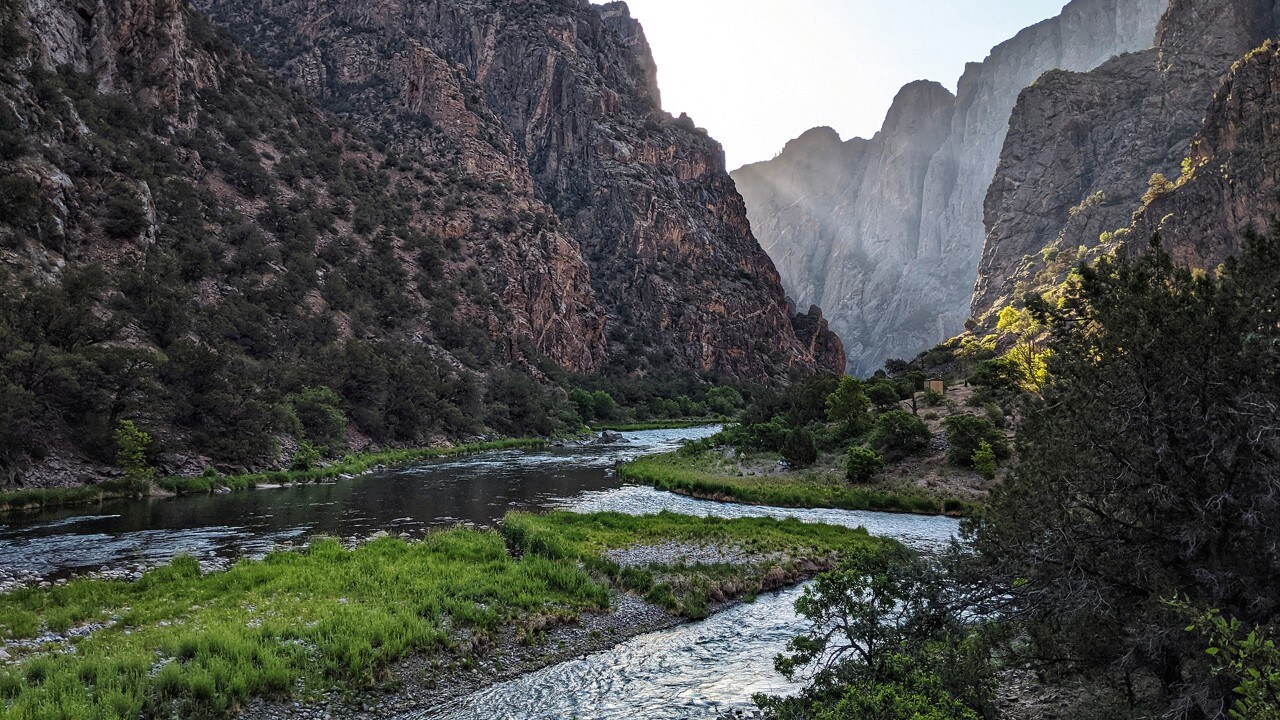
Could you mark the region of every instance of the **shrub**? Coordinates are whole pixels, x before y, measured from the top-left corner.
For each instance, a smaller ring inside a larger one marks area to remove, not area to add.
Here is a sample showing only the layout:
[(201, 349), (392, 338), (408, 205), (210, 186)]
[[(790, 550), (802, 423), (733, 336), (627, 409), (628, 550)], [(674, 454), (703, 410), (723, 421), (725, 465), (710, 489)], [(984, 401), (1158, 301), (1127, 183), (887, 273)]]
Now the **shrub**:
[(321, 458), (321, 451), (309, 442), (303, 440), (300, 445), (291, 462), (290, 469), (298, 471), (310, 470), (317, 465)]
[(811, 465), (817, 460), (817, 450), (811, 433), (805, 428), (798, 428), (789, 432), (781, 450), (783, 456), (792, 466), (805, 467)]
[(867, 431), (872, 424), (871, 409), (871, 402), (864, 390), (863, 382), (850, 377), (844, 377), (835, 392), (831, 393), (825, 401), (826, 415), (829, 421), (840, 424), (845, 432), (851, 435), (859, 435)]
[(923, 400), (925, 405), (929, 407), (937, 407), (941, 405), (945, 402), (945, 398), (942, 394), (932, 390), (929, 390), (924, 393)]
[(152, 439), (151, 435), (141, 430), (132, 420), (121, 420), (114, 433), (114, 438), (117, 449), (117, 464), (130, 478), (141, 479), (150, 479), (154, 474), (154, 470), (148, 465), (147, 455)]
[(333, 454), (345, 447), (347, 419), (341, 408), (342, 402), (338, 395), (330, 388), (322, 386), (315, 388), (308, 388), (290, 398), (290, 404), (300, 424), (306, 440), (326, 448), (329, 454)]
[(880, 455), (870, 448), (854, 446), (848, 449), (846, 464), (846, 477), (850, 482), (859, 484), (869, 482), (883, 469), (884, 463)]
[(996, 457), (1009, 457), (1008, 441), (989, 419), (970, 415), (957, 415), (946, 418), (943, 423), (948, 434), (949, 448), (948, 457), (951, 462), (958, 465), (973, 466), (974, 454), (984, 442), (989, 445)]
[(1012, 360), (1005, 358), (997, 358), (982, 362), (968, 380), (969, 384), (983, 387), (996, 392), (1018, 392), (1023, 378), (1021, 371)]
[(931, 435), (923, 421), (907, 412), (899, 409), (884, 413), (877, 418), (870, 439), (871, 444), (889, 461), (901, 458), (924, 449), (928, 446)]
[(119, 185), (114, 190), (107, 202), (103, 228), (109, 237), (120, 240), (134, 239), (148, 227), (148, 218), (135, 191)]
[(901, 399), (899, 391), (896, 385), (890, 381), (881, 379), (867, 385), (865, 389), (866, 395), (876, 408), (883, 411), (893, 408)]
[(993, 480), (996, 474), (997, 460), (995, 453), (990, 443), (986, 440), (982, 440), (972, 456), (971, 460), (974, 468), (987, 480)]

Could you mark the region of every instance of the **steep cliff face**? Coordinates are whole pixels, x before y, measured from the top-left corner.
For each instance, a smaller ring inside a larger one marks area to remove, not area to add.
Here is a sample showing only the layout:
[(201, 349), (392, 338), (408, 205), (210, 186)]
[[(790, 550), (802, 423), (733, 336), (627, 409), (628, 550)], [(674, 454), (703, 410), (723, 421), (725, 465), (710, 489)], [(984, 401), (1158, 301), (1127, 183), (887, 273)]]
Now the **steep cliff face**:
[[(112, 432), (120, 419), (138, 420), (156, 436), (154, 461), (173, 471), (215, 461), (259, 467), (311, 432), (291, 407), (297, 394), (324, 385), (331, 417), (346, 418), (352, 443), (422, 443), (433, 437), (480, 431), (490, 421), (478, 411), (486, 371), (548, 359), (565, 368), (586, 373), (600, 368), (608, 352), (601, 309), (576, 242), (546, 205), (534, 199), (528, 170), (501, 134), (483, 147), (442, 137), (426, 151), (397, 157), (301, 97), (179, 0), (137, 0), (104, 4), (74, 0), (6, 0), (0, 14), (0, 334), (0, 482), (56, 483), (92, 480), (114, 456)], [(461, 94), (430, 93), (423, 101), (463, 118)]]
[[(1027, 29), (994, 49), (985, 62), (968, 65), (953, 99), (944, 96), (939, 87), (915, 83), (903, 89), (883, 130), (872, 140), (853, 139), (842, 145), (833, 130), (812, 131), (789, 145), (778, 158), (733, 172), (747, 203), (754, 231), (780, 268), (786, 290), (801, 304), (816, 303), (825, 308), (832, 326), (846, 343), (852, 371), (868, 374), (890, 357), (907, 357), (959, 332), (968, 316), (984, 236), (983, 199), (997, 166), (1010, 114), (1020, 92), (1045, 71), (1056, 68), (1088, 70), (1119, 53), (1150, 47), (1167, 0), (1074, 0), (1058, 16)], [(893, 118), (918, 112), (918, 123), (904, 125)], [(885, 174), (898, 175), (900, 181), (884, 183)], [(883, 146), (898, 148), (888, 154), (877, 149)]]
[[(535, 196), (550, 206), (589, 263), (593, 290), (607, 311), (608, 363), (623, 370), (646, 372), (665, 365), (746, 380), (780, 379), (793, 369), (841, 368), (844, 361), (836, 341), (809, 342), (798, 337), (774, 266), (752, 235), (743, 204), (726, 171), (721, 148), (686, 118), (675, 119), (660, 110), (655, 68), (641, 29), (622, 2), (596, 7), (583, 0), (508, 2), (500, 0), (433, 0), (410, 4), (387, 1), (355, 4), (326, 0), (237, 0), (208, 4), (206, 9), (266, 62), (282, 70), (325, 105), (350, 117), (371, 135), (399, 150), (409, 150), (428, 130), (510, 150), (525, 161)], [(438, 112), (427, 99), (439, 95), (441, 83), (432, 79), (449, 70), (471, 115), (496, 119), (497, 130)]]
[[(335, 19), (321, 3), (283, 8), (299, 44), (280, 43), (272, 56), (305, 93), (295, 89), (181, 0), (0, 0), (0, 484), (57, 484), (106, 477), (115, 458), (114, 431), (122, 420), (135, 420), (155, 436), (150, 461), (166, 472), (277, 466), (304, 440), (338, 453), (352, 446), (417, 444), (489, 430), (552, 433), (567, 406), (562, 392), (533, 384), (550, 366), (586, 374), (618, 369), (777, 382), (796, 371), (841, 367), (842, 350), (819, 313), (793, 315), (770, 262), (753, 238), (717, 145), (689, 123), (656, 112), (656, 74), (638, 25), (618, 6), (441, 3), (416, 5), (410, 18), (393, 6), (362, 5)], [(434, 31), (386, 39), (336, 28), (413, 29), (420, 20)], [(325, 112), (308, 93), (347, 117)]]
[(1116, 230), (1124, 236), (1144, 199), (1162, 191), (1179, 176), (1193, 136), (1201, 129), (1209, 103), (1236, 60), (1279, 30), (1276, 3), (1271, 0), (1177, 0), (1161, 20), (1155, 49), (1116, 58), (1088, 73), (1050, 72), (1022, 94), (1014, 111), (997, 173), (986, 200), (987, 235), (972, 307), (974, 317), (987, 325), (993, 312), (1046, 282), (1046, 266), (1053, 255), (1112, 242)]
[(1237, 63), (1210, 105), (1203, 127), (1192, 142), (1188, 161), (1181, 176), (1166, 191), (1153, 194), (1134, 218), (1131, 247), (1159, 231), (1163, 244), (1179, 263), (1209, 269), (1242, 250), (1242, 242), (1248, 229), (1265, 234), (1280, 217), (1280, 47), (1269, 41)]

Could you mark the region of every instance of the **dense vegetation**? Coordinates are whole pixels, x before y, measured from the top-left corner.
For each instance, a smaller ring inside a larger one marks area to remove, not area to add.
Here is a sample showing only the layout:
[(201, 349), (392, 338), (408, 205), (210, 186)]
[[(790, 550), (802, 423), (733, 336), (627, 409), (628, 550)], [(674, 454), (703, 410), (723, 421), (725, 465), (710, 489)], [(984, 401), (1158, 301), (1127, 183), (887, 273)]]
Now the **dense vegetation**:
[[(288, 466), (301, 449), (304, 465), (360, 447), (411, 447), (487, 434), (524, 437), (578, 431), (585, 423), (713, 416), (737, 410), (742, 398), (698, 377), (575, 377), (555, 368), (528, 339), (507, 335), (512, 316), (501, 300), (505, 281), (479, 272), (495, 256), (542, 244), (556, 219), (530, 211), (488, 207), (509, 190), (466, 173), (445, 133), (429, 132), (434, 154), (394, 152), (333, 116), (244, 57), (227, 35), (184, 8), (193, 62), (217, 69), (218, 81), (161, 103), (100, 92), (95, 77), (15, 60), (33, 52), (17, 29), (17, 3), (1, 0), (0, 91), (0, 253), (26, 259), (0, 272), (0, 487), (21, 482), (24, 469), (52, 454), (117, 465), (121, 423), (128, 422), (151, 438), (131, 460), (164, 470), (194, 458), (228, 472)], [(63, 208), (21, 167), (61, 168), (72, 181)], [(141, 64), (137, 84), (169, 87)]]
[[(1004, 406), (991, 401), (991, 391), (985, 384), (969, 396), (974, 407), (962, 407), (957, 400), (924, 389), (926, 378), (920, 371), (902, 370), (894, 378), (883, 372), (868, 380), (815, 375), (779, 391), (765, 390), (754, 393), (737, 421), (718, 434), (667, 456), (641, 458), (621, 468), (622, 477), (688, 495), (788, 507), (827, 507), (925, 513), (967, 514), (973, 511), (980, 492), (971, 487), (995, 476), (998, 466), (1010, 457)], [(919, 476), (927, 474), (960, 478), (969, 485), (962, 493), (920, 485)], [(946, 437), (946, 454), (934, 448), (936, 436)]]
[[(4, 716), (15, 720), (160, 717), (225, 718), (251, 698), (312, 697), (333, 687), (358, 688), (383, 680), (389, 663), (411, 653), (431, 651), (463, 660), (490, 647), (512, 629), (522, 643), (543, 643), (546, 629), (586, 611), (608, 610), (611, 586), (640, 592), (678, 612), (705, 613), (707, 594), (732, 581), (740, 593), (755, 593), (767, 568), (791, 558), (825, 558), (833, 553), (892, 545), (848, 529), (765, 519), (723, 520), (664, 515), (642, 518), (614, 514), (584, 515), (558, 513), (546, 516), (510, 514), (500, 532), (459, 530), (436, 533), (417, 543), (381, 538), (355, 549), (343, 549), (336, 540), (315, 540), (305, 552), (276, 552), (259, 561), (241, 561), (224, 573), (204, 574), (189, 557), (150, 572), (137, 582), (78, 580), (63, 587), (19, 590), (0, 597), (0, 637), (7, 641), (78, 627), (93, 627), (93, 632), (70, 635), (68, 653), (52, 647), (26, 651), (25, 661), (0, 668), (0, 692)], [(743, 566), (654, 567), (623, 569), (603, 557), (606, 549), (666, 542), (731, 544), (760, 559)]]
[[(1023, 415), (1016, 438), (1018, 460), (984, 511), (964, 525), (972, 546), (935, 559), (859, 555), (809, 590), (799, 608), (816, 623), (779, 661), (780, 671), (816, 670), (813, 683), (799, 698), (759, 700), (777, 718), (885, 718), (955, 720), (995, 717), (996, 682), (1009, 671), (1032, 671), (1048, 686), (1057, 712), (1079, 718), (1222, 718), (1274, 720), (1280, 707), (1280, 658), (1275, 643), (1280, 624), (1280, 535), (1280, 252), (1280, 235), (1249, 238), (1243, 256), (1210, 275), (1177, 267), (1157, 244), (1139, 258), (1106, 258), (1078, 270), (1053, 304), (1031, 296), (1025, 310), (1046, 335), (1019, 343), (1038, 360), (1029, 363), (1008, 357), (982, 361), (975, 377), (993, 398), (1022, 390)], [(1000, 452), (976, 426), (960, 430), (980, 463)]]

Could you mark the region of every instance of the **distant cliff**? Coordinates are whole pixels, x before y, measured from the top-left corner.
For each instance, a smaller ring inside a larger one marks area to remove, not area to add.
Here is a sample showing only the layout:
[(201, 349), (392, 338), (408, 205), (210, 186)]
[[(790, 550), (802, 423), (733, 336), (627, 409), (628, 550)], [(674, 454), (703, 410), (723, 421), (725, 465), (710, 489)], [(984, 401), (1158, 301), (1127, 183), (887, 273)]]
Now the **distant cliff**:
[[(1114, 59), (1087, 73), (1050, 72), (1022, 94), (1013, 113), (1000, 164), (986, 200), (987, 235), (971, 312), (985, 326), (994, 312), (1029, 290), (1039, 290), (1060, 278), (1062, 267), (1050, 261), (1056, 256), (1112, 247), (1127, 239), (1130, 248), (1142, 248), (1169, 213), (1167, 244), (1180, 259), (1211, 265), (1221, 260), (1234, 232), (1264, 216), (1274, 201), (1266, 198), (1266, 156), (1247, 157), (1263, 145), (1253, 134), (1264, 128), (1268, 105), (1259, 95), (1266, 85), (1264, 59), (1254, 57), (1247, 72), (1230, 81), (1233, 64), (1280, 30), (1280, 5), (1272, 0), (1176, 0), (1161, 19), (1155, 48)], [(1185, 169), (1188, 179), (1199, 177), (1186, 191), (1158, 199), (1174, 188)], [(1223, 162), (1237, 166), (1250, 177), (1223, 176)], [(1154, 201), (1132, 230), (1133, 215), (1148, 201)], [(1226, 188), (1213, 197), (1213, 182), (1226, 182)], [(1193, 152), (1192, 140), (1203, 128), (1207, 131)], [(1205, 126), (1206, 113), (1217, 92), (1217, 100)], [(1257, 189), (1243, 189), (1249, 181), (1259, 182)]]
[(1012, 109), (1021, 91), (1046, 71), (1056, 68), (1086, 71), (1117, 54), (1150, 47), (1167, 0), (1074, 0), (1055, 18), (1041, 22), (995, 48), (985, 62), (968, 65), (954, 97), (935, 83), (912, 83), (901, 91), (881, 131), (870, 141), (856, 138), (843, 143), (830, 129), (814, 130), (788, 145), (777, 159), (739, 169), (732, 174), (746, 201), (754, 232), (778, 265), (786, 289), (801, 306), (814, 303), (824, 308), (832, 327), (845, 342), (851, 371), (868, 374), (890, 357), (907, 357), (961, 331), (968, 316), (984, 238), (983, 199), (994, 176)]

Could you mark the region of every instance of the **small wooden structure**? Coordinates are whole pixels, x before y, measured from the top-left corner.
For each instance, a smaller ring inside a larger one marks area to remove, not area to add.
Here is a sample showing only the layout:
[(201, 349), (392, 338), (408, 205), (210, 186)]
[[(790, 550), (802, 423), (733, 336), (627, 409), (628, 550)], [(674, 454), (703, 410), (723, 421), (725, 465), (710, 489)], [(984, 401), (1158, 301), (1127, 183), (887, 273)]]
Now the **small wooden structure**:
[(941, 395), (945, 395), (946, 391), (946, 382), (941, 378), (929, 378), (926, 383), (926, 390)]

